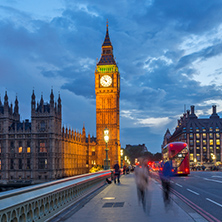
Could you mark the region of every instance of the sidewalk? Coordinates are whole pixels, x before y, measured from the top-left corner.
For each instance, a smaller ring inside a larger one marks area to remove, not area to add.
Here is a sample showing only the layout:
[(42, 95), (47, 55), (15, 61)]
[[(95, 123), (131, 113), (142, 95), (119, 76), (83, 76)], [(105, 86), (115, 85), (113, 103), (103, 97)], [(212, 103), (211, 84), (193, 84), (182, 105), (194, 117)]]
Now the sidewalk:
[[(200, 222), (207, 221), (198, 214), (192, 210), (187, 208), (186, 211), (177, 205), (176, 202), (172, 201), (170, 206), (166, 209), (164, 206), (162, 195), (162, 191), (159, 184), (153, 180), (149, 183), (148, 203), (149, 213), (143, 211), (142, 206), (139, 206), (138, 201), (135, 182), (133, 174), (121, 176), (120, 180), (121, 184), (115, 184), (113, 183), (109, 185), (92, 199), (83, 207), (78, 211), (74, 214), (65, 219), (66, 220), (61, 219), (61, 221), (71, 222), (75, 221), (90, 222), (140, 222), (147, 221), (158, 222), (162, 221), (167, 222), (178, 221), (183, 222), (196, 221)], [(103, 199), (105, 198), (115, 198), (113, 199)]]

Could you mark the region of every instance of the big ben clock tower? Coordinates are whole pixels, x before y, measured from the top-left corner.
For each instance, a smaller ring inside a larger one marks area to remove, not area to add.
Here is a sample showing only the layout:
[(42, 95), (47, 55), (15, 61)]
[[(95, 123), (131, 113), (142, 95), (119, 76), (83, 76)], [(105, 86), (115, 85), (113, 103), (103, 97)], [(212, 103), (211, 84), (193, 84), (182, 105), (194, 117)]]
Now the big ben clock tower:
[(109, 37), (108, 26), (108, 21), (105, 39), (102, 46), (102, 50), (101, 57), (96, 67), (95, 74), (95, 83), (96, 105), (96, 124), (97, 146), (97, 164), (104, 165), (104, 159), (106, 158), (105, 151), (106, 145), (104, 139), (104, 129), (108, 128), (109, 132), (108, 153), (108, 159), (110, 159), (110, 163), (111, 169), (117, 159), (120, 164), (120, 135), (119, 112), (120, 83), (120, 76), (117, 65), (114, 58), (113, 53), (113, 48)]

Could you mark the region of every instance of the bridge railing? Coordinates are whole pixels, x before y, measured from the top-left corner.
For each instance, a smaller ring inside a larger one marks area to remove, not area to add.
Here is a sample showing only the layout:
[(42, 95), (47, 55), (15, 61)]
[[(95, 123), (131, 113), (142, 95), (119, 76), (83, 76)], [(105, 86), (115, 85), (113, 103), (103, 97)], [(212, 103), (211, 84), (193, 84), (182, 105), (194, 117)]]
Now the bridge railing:
[(46, 221), (70, 206), (74, 204), (83, 198), (88, 195), (102, 186), (106, 183), (106, 178), (111, 178), (111, 171), (108, 170), (95, 173), (76, 176), (54, 181), (9, 191), (4, 192), (0, 193), (0, 222), (15, 221)]

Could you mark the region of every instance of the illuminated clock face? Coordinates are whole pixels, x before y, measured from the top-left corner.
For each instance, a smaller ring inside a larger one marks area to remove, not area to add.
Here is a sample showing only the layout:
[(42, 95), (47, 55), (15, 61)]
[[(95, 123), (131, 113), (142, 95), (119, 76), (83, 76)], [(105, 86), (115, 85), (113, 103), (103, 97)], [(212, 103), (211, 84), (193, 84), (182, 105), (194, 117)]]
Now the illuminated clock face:
[(107, 87), (111, 85), (112, 83), (112, 79), (109, 75), (105, 75), (100, 78), (100, 82), (102, 86)]

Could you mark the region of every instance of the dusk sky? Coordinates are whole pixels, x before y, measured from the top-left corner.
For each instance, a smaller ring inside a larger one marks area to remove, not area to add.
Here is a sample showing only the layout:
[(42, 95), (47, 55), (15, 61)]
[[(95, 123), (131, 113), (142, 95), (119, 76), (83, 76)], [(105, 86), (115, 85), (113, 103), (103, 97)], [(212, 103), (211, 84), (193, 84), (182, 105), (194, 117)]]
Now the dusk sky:
[(189, 110), (191, 105), (195, 105), (195, 113), (200, 117), (209, 117), (212, 112), (212, 105), (217, 105), (217, 111), (222, 118), (222, 0), (210, 0), (127, 0), (111, 1), (105, 0), (62, 0), (0, 0), (0, 86), (1, 102), (7, 89), (10, 102), (14, 103), (16, 95), (18, 96), (19, 106), (22, 121), (31, 118), (31, 96), (34, 88), (38, 102), (42, 94), (45, 102), (49, 102), (49, 97), (52, 87), (57, 100), (59, 91), (62, 101), (63, 125), (81, 131), (84, 123), (87, 133), (96, 136), (96, 109), (94, 75), (96, 64), (101, 55), (101, 47), (105, 37), (107, 18), (109, 22), (109, 33), (121, 78), (120, 107), (120, 129), (121, 147), (125, 148), (126, 144), (136, 145), (145, 143), (149, 151), (153, 153), (160, 152), (164, 134), (168, 127), (172, 134), (176, 126), (177, 120), (183, 114), (185, 107)]

